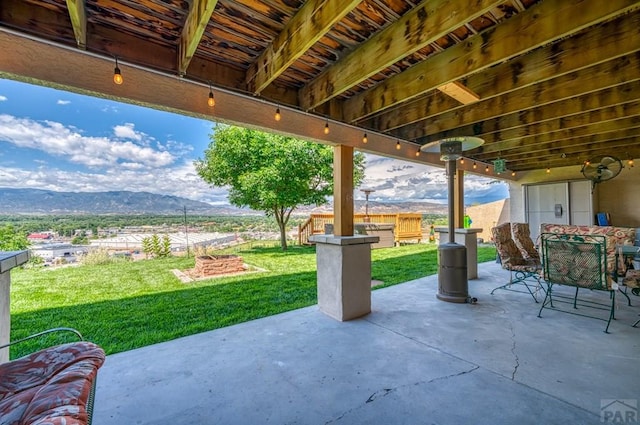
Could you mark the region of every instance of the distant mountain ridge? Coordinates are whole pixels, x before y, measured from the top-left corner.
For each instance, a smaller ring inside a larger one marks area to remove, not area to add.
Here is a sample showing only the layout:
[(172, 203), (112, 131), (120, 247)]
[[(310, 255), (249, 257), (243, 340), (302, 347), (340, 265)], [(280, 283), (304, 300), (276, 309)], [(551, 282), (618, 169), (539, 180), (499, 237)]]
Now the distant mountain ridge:
[[(61, 192), (46, 190), (28, 189), (0, 188), (0, 214), (9, 215), (13, 214), (28, 215), (74, 215), (93, 214), (97, 215), (118, 214), (138, 214), (179, 215), (185, 207), (189, 215), (256, 215), (262, 212), (238, 208), (231, 205), (214, 206), (207, 203), (169, 195), (161, 195), (144, 192), (118, 191), (98, 192)], [(380, 213), (415, 212), (424, 213), (446, 213), (446, 205), (427, 202), (391, 202), (369, 201), (369, 214)], [(331, 204), (320, 206), (301, 206), (294, 211), (294, 215), (307, 215), (313, 213), (333, 213)], [(356, 213), (365, 213), (365, 201), (356, 199), (354, 207)]]
[(231, 206), (214, 206), (206, 203), (169, 195), (161, 195), (144, 192), (116, 191), (102, 192), (58, 192), (49, 190), (0, 188), (0, 214), (63, 214), (157, 214), (176, 215), (181, 213), (185, 207), (189, 214), (236, 215), (256, 214), (256, 212), (241, 209)]

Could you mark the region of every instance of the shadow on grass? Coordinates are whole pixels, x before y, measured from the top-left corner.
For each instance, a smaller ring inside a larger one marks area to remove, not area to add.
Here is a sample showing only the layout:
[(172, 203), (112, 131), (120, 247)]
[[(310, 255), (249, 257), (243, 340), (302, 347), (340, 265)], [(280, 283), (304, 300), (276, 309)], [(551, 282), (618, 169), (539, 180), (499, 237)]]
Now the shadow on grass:
[[(315, 304), (317, 297), (315, 272), (264, 276), (224, 284), (203, 286), (188, 286), (180, 290), (128, 298), (20, 313), (12, 315), (12, 341), (41, 330), (59, 326), (66, 326), (78, 329), (86, 339), (95, 342), (104, 348), (107, 355), (255, 319)], [(11, 350), (12, 359), (38, 349), (38, 343), (25, 343)]]

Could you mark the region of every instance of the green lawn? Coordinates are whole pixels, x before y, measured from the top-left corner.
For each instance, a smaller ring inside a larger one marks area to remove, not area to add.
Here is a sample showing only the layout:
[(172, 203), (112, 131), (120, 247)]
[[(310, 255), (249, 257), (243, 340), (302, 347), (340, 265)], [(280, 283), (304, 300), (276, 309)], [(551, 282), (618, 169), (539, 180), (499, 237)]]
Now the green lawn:
[[(81, 331), (85, 338), (99, 344), (110, 354), (271, 315), (316, 303), (316, 272), (315, 247), (292, 246), (285, 253), (278, 248), (248, 247), (233, 250), (243, 257), (245, 262), (267, 271), (233, 277), (213, 279), (183, 284), (173, 275), (172, 269), (186, 270), (193, 267), (195, 259), (177, 257), (93, 266), (84, 266), (56, 269), (12, 270), (11, 297), (12, 339), (17, 339), (44, 329), (59, 326), (73, 327)], [(416, 244), (393, 248), (372, 250), (372, 278), (389, 286), (437, 273), (437, 246), (428, 244)], [(479, 262), (495, 260), (495, 249), (491, 247), (479, 247)], [(22, 343), (20, 351), (12, 349), (12, 359), (34, 348)]]

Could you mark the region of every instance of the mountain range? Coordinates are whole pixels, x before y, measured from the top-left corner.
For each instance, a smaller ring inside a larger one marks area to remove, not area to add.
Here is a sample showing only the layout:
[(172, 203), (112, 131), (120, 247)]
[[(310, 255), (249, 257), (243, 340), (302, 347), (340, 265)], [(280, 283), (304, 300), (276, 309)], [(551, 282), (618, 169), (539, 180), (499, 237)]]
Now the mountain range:
[[(140, 214), (177, 215), (186, 209), (190, 215), (255, 215), (263, 213), (228, 205), (214, 205), (175, 196), (153, 194), (146, 192), (115, 191), (103, 192), (61, 192), (45, 190), (30, 189), (0, 188), (0, 214), (6, 215), (21, 214), (45, 215), (104, 214)], [(433, 213), (444, 213), (447, 206), (428, 202), (370, 202), (368, 208), (370, 213), (410, 212)], [(319, 207), (311, 206), (297, 208), (295, 213), (302, 214), (332, 212), (332, 206), (328, 204)], [(356, 199), (354, 207), (356, 213), (365, 213), (365, 202)]]

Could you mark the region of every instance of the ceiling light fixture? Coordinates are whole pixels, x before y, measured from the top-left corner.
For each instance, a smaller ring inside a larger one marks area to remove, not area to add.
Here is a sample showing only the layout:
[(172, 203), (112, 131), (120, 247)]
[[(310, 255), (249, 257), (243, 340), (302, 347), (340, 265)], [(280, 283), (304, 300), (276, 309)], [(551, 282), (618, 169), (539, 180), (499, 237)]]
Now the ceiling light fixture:
[(210, 91), (209, 91), (207, 103), (209, 107), (213, 107), (215, 106), (215, 102), (214, 95), (212, 89), (210, 81), (209, 83), (209, 87)]
[(121, 71), (118, 66), (118, 59), (116, 55), (115, 60), (115, 65), (113, 77), (113, 82), (118, 85), (121, 85), (123, 82), (123, 78), (121, 72)]
[(329, 134), (330, 130), (329, 129), (329, 125), (328, 120), (327, 118), (324, 129), (324, 135)]
[(368, 141), (367, 133), (365, 132), (363, 136), (362, 141), (365, 145)]
[(280, 121), (281, 119), (281, 114), (279, 106), (276, 109), (275, 115), (274, 117), (275, 121)]

